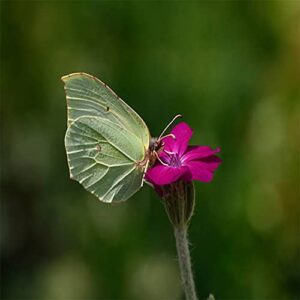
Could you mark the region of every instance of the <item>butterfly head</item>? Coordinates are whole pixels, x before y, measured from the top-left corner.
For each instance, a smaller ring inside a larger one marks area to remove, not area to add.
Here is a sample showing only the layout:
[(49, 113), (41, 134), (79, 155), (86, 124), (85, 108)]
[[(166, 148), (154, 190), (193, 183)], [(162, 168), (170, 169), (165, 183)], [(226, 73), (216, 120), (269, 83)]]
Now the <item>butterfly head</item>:
[(162, 139), (158, 138), (153, 138), (153, 136), (150, 140), (148, 153), (149, 165), (152, 166), (153, 166), (158, 156), (163, 150), (163, 148), (164, 144)]
[(169, 127), (177, 118), (181, 118), (183, 116), (181, 115), (176, 115), (172, 120), (166, 127), (162, 132), (158, 138), (154, 137), (150, 138), (149, 146), (145, 156), (143, 160), (139, 161), (137, 165), (143, 168), (146, 168), (146, 170), (154, 165), (157, 160), (159, 160), (161, 164), (165, 164), (166, 163), (162, 162), (159, 156), (162, 152), (164, 149), (164, 139), (169, 136), (175, 139), (175, 137), (172, 133), (170, 134), (164, 135), (164, 134)]
[(149, 146), (149, 150), (152, 152), (154, 152), (154, 151), (158, 153), (160, 153), (163, 149), (163, 143), (162, 139), (156, 138), (151, 137)]
[(149, 145), (148, 156), (147, 154), (149, 161), (149, 165), (150, 167), (154, 165), (154, 164), (157, 159), (160, 160), (159, 155), (163, 150), (164, 146), (164, 142), (163, 141), (166, 137), (170, 136), (175, 139), (175, 136), (172, 134), (164, 135), (164, 134), (166, 131), (175, 120), (179, 118), (182, 118), (182, 115), (176, 115), (171, 121), (165, 128), (162, 132), (158, 138), (155, 138), (151, 137)]

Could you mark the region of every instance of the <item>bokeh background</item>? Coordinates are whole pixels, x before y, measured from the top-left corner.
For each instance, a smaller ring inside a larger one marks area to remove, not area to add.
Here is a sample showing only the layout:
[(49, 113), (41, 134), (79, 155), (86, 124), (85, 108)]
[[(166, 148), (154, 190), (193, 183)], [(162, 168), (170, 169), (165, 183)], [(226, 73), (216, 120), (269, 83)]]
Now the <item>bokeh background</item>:
[(63, 141), (66, 128), (66, 105), (61, 76), (76, 71), (84, 71), (102, 79), (143, 117), (155, 137), (176, 113), (181, 113), (194, 129), (193, 143), (222, 147), (221, 157), (224, 161), (211, 184), (197, 183), (197, 206), (190, 228), (191, 249), (198, 293), (203, 300), (211, 292), (219, 299), (300, 299), (299, 206), (300, 24), (299, 1), (232, 2), (106, 1), (1, 1), (1, 267), (1, 299), (72, 300), (77, 299), (183, 299), (172, 230), (159, 197), (147, 186), (125, 203), (113, 206), (102, 204), (69, 177)]

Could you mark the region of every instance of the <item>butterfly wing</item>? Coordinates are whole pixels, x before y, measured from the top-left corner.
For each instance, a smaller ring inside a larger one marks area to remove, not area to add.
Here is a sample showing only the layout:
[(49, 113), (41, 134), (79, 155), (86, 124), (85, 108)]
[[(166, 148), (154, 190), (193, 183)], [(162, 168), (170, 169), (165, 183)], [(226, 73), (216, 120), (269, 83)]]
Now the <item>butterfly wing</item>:
[(94, 194), (103, 202), (122, 201), (126, 200), (140, 189), (144, 170), (144, 168), (137, 165), (137, 162), (142, 160), (144, 156), (142, 141), (126, 129), (108, 120), (98, 117), (84, 116), (78, 118), (68, 127), (65, 138), (66, 149), (71, 177), (79, 182), (89, 191)]
[(116, 202), (126, 200), (141, 188), (145, 167), (138, 163), (144, 159), (149, 146), (150, 135), (147, 127), (138, 114), (134, 111), (109, 88), (99, 80), (90, 75), (82, 73), (76, 73), (62, 77), (65, 84), (68, 112), (68, 127), (65, 138), (65, 143), (71, 178), (77, 180), (89, 191), (94, 194), (103, 202)]
[(119, 97), (104, 83), (95, 77), (84, 73), (74, 73), (62, 77), (62, 79), (65, 84), (65, 88), (68, 112), (68, 126), (79, 117), (84, 116), (97, 116), (112, 121), (112, 122), (124, 127), (143, 141), (145, 148), (148, 149), (150, 137), (149, 131), (146, 125), (139, 115)]

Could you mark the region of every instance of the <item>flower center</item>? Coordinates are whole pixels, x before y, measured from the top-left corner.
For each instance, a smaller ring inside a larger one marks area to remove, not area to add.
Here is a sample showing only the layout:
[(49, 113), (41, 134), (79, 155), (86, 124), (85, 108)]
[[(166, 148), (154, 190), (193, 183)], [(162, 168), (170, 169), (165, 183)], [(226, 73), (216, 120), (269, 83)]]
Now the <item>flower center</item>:
[(177, 167), (175, 168), (181, 167), (182, 163), (180, 159), (180, 155), (179, 157), (178, 153), (168, 152), (169, 151), (164, 151), (168, 156), (164, 159), (167, 164), (171, 167)]

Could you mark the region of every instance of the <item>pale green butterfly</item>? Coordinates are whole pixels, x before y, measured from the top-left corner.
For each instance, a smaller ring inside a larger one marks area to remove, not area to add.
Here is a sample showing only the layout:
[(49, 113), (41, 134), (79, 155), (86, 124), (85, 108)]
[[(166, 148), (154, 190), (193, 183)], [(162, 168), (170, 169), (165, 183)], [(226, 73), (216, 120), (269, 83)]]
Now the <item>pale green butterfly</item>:
[(102, 201), (107, 203), (125, 201), (142, 187), (145, 173), (148, 167), (153, 164), (158, 157), (158, 153), (162, 146), (162, 136), (173, 120), (181, 115), (176, 116), (163, 132), (158, 139), (151, 138), (148, 128), (140, 116), (120, 98), (104, 83), (93, 76), (83, 73), (74, 73), (62, 77), (65, 86), (68, 114), (68, 126), (65, 138), (65, 144), (71, 178), (81, 183), (83, 187), (95, 195)]

